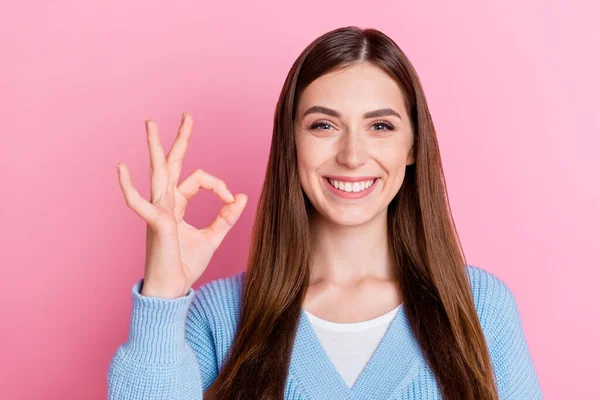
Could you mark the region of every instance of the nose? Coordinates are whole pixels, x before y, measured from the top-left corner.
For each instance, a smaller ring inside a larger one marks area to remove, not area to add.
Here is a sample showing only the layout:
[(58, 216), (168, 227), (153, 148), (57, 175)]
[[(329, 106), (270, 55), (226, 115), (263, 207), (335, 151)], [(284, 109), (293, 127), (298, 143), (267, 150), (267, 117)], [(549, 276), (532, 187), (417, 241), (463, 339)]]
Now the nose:
[(337, 161), (351, 169), (359, 167), (365, 163), (368, 157), (368, 153), (364, 142), (364, 138), (362, 138), (358, 131), (354, 132), (347, 131), (342, 137), (337, 157)]

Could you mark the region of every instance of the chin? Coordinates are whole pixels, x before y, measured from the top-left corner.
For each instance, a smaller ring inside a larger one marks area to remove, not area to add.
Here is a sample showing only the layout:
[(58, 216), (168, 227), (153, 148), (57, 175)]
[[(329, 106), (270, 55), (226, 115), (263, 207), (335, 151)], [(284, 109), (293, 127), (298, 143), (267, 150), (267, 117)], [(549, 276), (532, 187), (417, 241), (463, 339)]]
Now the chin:
[(341, 211), (337, 213), (333, 212), (329, 212), (327, 215), (327, 219), (331, 222), (341, 226), (359, 226), (364, 224), (368, 222), (373, 219), (373, 216), (367, 214), (366, 210), (362, 209), (356, 209), (350, 210)]

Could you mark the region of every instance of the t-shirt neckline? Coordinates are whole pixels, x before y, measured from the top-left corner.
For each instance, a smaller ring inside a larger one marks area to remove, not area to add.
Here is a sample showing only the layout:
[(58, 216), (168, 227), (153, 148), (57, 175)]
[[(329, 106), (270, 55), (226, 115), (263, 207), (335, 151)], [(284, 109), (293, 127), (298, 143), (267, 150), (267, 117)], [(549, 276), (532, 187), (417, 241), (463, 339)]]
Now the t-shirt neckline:
[(391, 322), (397, 312), (402, 305), (402, 303), (393, 309), (381, 315), (371, 319), (363, 321), (348, 323), (340, 323), (327, 320), (318, 317), (312, 314), (303, 308), (310, 322), (317, 327), (330, 330), (341, 331), (360, 331), (370, 329), (383, 324)]

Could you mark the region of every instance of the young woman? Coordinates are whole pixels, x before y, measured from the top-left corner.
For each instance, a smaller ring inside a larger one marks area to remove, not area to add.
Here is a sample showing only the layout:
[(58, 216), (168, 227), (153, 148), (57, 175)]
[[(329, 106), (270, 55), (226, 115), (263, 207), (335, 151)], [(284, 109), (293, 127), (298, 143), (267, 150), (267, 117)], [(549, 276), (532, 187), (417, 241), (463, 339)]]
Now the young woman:
[[(146, 126), (151, 162), (151, 201), (144, 200), (133, 186), (126, 166), (119, 166), (119, 181), (128, 206), (147, 222), (147, 251), (144, 277), (132, 287), (133, 305), (129, 337), (112, 358), (108, 373), (110, 399), (408, 399), (513, 400), (541, 399), (541, 391), (512, 292), (499, 277), (466, 263), (449, 208), (436, 134), (419, 78), (404, 52), (388, 37), (377, 30), (348, 27), (331, 31), (313, 41), (296, 60), (286, 79), (275, 112), (273, 135), (264, 185), (260, 196), (246, 271), (207, 283), (195, 291), (191, 286), (203, 274), (214, 252), (239, 217), (247, 202), (246, 194), (232, 195), (223, 181), (199, 169), (178, 184), (182, 161), (192, 130), (192, 117), (184, 113), (176, 140), (165, 159), (156, 124), (148, 120)], [(212, 225), (199, 231), (182, 220), (186, 204), (202, 188), (214, 191), (225, 203)]]

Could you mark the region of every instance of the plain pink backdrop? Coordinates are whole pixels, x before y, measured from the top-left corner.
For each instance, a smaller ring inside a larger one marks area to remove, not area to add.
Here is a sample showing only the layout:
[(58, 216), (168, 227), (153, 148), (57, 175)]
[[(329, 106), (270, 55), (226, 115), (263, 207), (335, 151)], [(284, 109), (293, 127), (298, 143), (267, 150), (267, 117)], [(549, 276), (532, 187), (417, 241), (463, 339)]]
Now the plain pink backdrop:
[[(160, 126), (164, 148), (171, 147), (182, 111), (191, 113), (196, 123), (181, 177), (200, 167), (224, 179), (232, 190), (250, 196), (246, 210), (215, 255), (198, 285), (245, 269), (249, 236), (268, 156), (274, 108), (286, 74), (301, 50), (323, 32), (345, 25), (378, 28), (393, 38), (411, 59), (422, 80), (439, 137), (453, 213), (469, 263), (495, 273), (508, 284), (516, 296), (530, 348), (546, 399), (600, 399), (598, 382), (600, 265), (598, 258), (600, 203), (598, 154), (600, 129), (598, 113), (600, 35), (596, 18), (600, 10), (596, 2), (558, 1), (343, 1), (308, 0), (297, 2), (101, 1), (22, 1), (5, 4), (0, 17), (1, 201), (1, 269), (0, 390), (4, 399), (105, 399), (108, 362), (127, 335), (131, 305), (131, 286), (143, 276), (145, 225), (125, 204), (114, 167), (117, 160), (128, 165), (139, 191), (147, 197), (149, 161), (143, 120), (153, 118)], [(199, 227), (213, 220), (221, 203), (213, 194), (201, 192), (191, 203), (185, 220)]]

